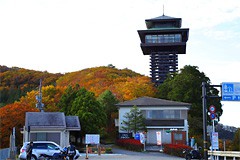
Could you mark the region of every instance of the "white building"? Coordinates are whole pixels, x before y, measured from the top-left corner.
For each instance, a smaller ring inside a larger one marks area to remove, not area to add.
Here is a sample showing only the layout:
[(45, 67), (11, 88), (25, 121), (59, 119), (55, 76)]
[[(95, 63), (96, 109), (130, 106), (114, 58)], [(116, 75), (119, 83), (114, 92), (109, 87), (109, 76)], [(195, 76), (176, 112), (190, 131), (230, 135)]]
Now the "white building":
[(188, 139), (188, 122), (187, 118), (188, 112), (192, 104), (186, 103), (167, 100), (148, 97), (143, 97), (132, 100), (123, 102), (116, 104), (119, 110), (119, 118), (118, 122), (119, 128), (119, 133), (126, 133), (126, 131), (121, 130), (123, 120), (126, 113), (130, 111), (133, 106), (137, 106), (142, 112), (146, 119), (145, 123), (147, 128), (147, 133), (146, 144), (157, 144), (157, 137), (156, 132), (161, 132), (161, 143), (186, 144)]
[(25, 125), (23, 128), (23, 142), (32, 141), (53, 141), (60, 145), (62, 147), (69, 145), (70, 136), (70, 132), (73, 131), (80, 131), (80, 128), (81, 129), (79, 120), (77, 116), (65, 116), (63, 112), (27, 112), (26, 114), (25, 121)]

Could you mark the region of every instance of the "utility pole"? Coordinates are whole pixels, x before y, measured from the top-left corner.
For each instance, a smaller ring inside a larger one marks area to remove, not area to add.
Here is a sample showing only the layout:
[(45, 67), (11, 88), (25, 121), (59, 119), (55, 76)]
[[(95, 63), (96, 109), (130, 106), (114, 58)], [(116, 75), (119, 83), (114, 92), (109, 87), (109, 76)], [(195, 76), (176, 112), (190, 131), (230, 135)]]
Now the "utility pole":
[(207, 160), (208, 160), (208, 155), (207, 140), (207, 118), (206, 114), (207, 110), (206, 107), (207, 109), (206, 104), (207, 104), (206, 101), (206, 82), (202, 82), (202, 101), (203, 117), (203, 137), (204, 153), (204, 159)]
[(39, 92), (39, 93), (40, 94), (36, 95), (37, 105), (36, 103), (36, 108), (37, 108), (41, 111), (39, 112), (44, 112), (43, 108), (44, 106), (44, 104), (42, 102), (42, 79), (40, 79)]
[(218, 95), (213, 95), (207, 96), (207, 87), (220, 87), (221, 89), (221, 85), (207, 85), (206, 82), (202, 82), (202, 101), (203, 117), (203, 137), (204, 153), (204, 160), (208, 160), (208, 153), (207, 142), (208, 144), (207, 139), (207, 98), (220, 98), (223, 96), (219, 97)]

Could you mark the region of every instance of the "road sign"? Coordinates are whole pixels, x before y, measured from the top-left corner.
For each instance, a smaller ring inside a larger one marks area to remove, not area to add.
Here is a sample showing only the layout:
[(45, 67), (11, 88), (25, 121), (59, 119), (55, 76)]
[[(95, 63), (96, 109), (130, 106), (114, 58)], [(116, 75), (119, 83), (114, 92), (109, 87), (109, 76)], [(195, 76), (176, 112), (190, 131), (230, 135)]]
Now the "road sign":
[(211, 113), (215, 113), (216, 109), (216, 107), (212, 105), (209, 107), (210, 114)]
[(219, 143), (218, 136), (218, 132), (212, 132), (212, 149), (219, 149)]
[(240, 101), (240, 82), (223, 82), (222, 85), (222, 101)]
[(212, 120), (216, 118), (216, 114), (214, 113), (210, 113), (210, 117)]

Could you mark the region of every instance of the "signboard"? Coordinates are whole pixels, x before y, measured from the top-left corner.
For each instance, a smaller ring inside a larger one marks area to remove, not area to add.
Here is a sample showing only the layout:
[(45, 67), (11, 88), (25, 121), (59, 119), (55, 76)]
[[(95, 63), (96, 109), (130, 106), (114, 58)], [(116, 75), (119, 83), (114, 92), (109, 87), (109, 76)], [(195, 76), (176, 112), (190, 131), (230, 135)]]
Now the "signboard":
[(100, 135), (98, 134), (86, 134), (85, 139), (85, 143), (88, 144), (99, 144), (100, 142)]
[(156, 132), (157, 141), (157, 145), (162, 145), (161, 132), (162, 131), (157, 131), (159, 132)]
[(222, 85), (222, 101), (240, 101), (240, 82), (223, 82)]
[(212, 149), (219, 149), (219, 145), (218, 136), (218, 132), (212, 132)]
[(145, 142), (145, 135), (142, 133), (140, 133), (140, 141), (143, 145)]
[(119, 133), (119, 138), (122, 139), (130, 139), (132, 137), (132, 133)]
[(140, 134), (138, 133), (136, 133), (134, 137), (135, 138), (133, 139), (140, 140)]

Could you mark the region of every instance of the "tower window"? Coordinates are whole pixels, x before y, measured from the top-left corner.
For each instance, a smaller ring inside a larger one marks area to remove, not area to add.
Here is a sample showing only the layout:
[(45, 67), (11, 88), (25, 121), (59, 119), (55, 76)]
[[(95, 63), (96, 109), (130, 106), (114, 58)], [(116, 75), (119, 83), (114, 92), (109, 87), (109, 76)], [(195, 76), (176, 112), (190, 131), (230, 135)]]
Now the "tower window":
[(179, 42), (183, 41), (181, 39), (181, 34), (163, 34), (159, 35), (146, 35), (145, 38), (145, 42), (148, 43), (170, 43)]

